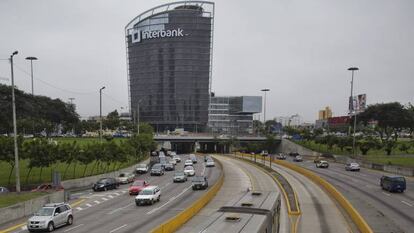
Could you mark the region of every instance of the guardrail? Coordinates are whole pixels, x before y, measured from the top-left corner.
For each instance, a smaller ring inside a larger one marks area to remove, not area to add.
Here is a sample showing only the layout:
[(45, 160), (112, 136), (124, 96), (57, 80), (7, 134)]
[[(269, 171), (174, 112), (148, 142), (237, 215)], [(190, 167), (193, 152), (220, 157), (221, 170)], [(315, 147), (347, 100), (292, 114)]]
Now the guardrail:
[(221, 169), (221, 173), (218, 179), (214, 185), (200, 198), (189, 207), (184, 210), (177, 215), (171, 218), (157, 227), (152, 230), (151, 233), (167, 233), (174, 232), (195, 215), (215, 196), (220, 189), (224, 181), (224, 174), (223, 167), (219, 160), (215, 161), (220, 165)]
[(373, 231), (362, 216), (359, 213), (345, 197), (332, 185), (324, 179), (320, 177), (316, 174), (307, 169), (298, 166), (285, 161), (277, 160), (273, 160), (273, 162), (279, 165), (286, 167), (299, 173), (307, 177), (315, 183), (324, 188), (341, 206), (348, 214), (359, 230), (360, 232), (367, 233), (373, 233)]

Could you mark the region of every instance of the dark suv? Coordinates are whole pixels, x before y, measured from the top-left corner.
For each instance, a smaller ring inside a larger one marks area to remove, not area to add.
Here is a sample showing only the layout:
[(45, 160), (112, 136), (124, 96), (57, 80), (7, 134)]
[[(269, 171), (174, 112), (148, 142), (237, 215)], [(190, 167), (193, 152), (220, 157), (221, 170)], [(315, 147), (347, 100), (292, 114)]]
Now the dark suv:
[(208, 182), (206, 177), (204, 176), (195, 176), (192, 180), (192, 189), (195, 190), (205, 189), (208, 188)]
[(156, 175), (160, 175), (158, 176), (164, 175), (165, 168), (162, 164), (158, 163), (156, 164), (154, 164), (151, 169), (150, 174), (151, 176)]
[(390, 192), (404, 192), (404, 191), (406, 188), (406, 181), (404, 177), (400, 176), (387, 176), (385, 175), (381, 177), (380, 182), (382, 189), (387, 190)]
[(96, 182), (93, 186), (92, 189), (95, 191), (105, 191), (111, 189), (115, 189), (119, 187), (119, 184), (115, 178), (102, 178)]

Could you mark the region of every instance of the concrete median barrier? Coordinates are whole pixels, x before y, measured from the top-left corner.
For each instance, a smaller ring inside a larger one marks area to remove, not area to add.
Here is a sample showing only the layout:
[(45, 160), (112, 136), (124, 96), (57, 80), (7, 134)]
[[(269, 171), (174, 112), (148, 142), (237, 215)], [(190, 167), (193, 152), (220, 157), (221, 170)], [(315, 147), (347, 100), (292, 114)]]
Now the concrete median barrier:
[(163, 223), (151, 231), (153, 233), (167, 233), (174, 232), (189, 220), (201, 210), (217, 193), (220, 189), (224, 181), (224, 174), (223, 167), (220, 161), (216, 160), (216, 162), (221, 168), (221, 173), (216, 183), (201, 197), (190, 206), (181, 212), (177, 215)]

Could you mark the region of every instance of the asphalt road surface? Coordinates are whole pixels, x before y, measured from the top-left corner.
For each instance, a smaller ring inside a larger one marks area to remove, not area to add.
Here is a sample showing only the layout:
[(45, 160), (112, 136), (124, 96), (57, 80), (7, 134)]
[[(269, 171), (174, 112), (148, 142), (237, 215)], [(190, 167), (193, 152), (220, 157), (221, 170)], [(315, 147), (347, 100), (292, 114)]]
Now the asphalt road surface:
[[(79, 205), (73, 208), (74, 214), (74, 224), (70, 226), (65, 226), (55, 230), (58, 232), (62, 232), (79, 233), (83, 232), (94, 233), (100, 233), (107, 232), (111, 233), (140, 232), (148, 232), (152, 229), (180, 212), (191, 204), (207, 191), (193, 191), (191, 188), (191, 177), (186, 183), (173, 183), (173, 177), (174, 171), (168, 171), (162, 176), (151, 176), (147, 174), (137, 176), (138, 179), (144, 179), (149, 181), (150, 185), (156, 185), (160, 187), (161, 191), (161, 200), (153, 205), (141, 206), (135, 206), (134, 197), (128, 194), (128, 189), (129, 185), (122, 185), (118, 189), (104, 192), (88, 192), (78, 193), (79, 200), (85, 200)], [(206, 168), (202, 157), (198, 157), (198, 163), (194, 165), (197, 175), (203, 174), (207, 176), (210, 188), (215, 183), (221, 172), (219, 166)], [(176, 170), (183, 170), (184, 161), (189, 156), (181, 154), (182, 162), (176, 164)], [(29, 231), (20, 229), (13, 232), (27, 232)]]
[(334, 163), (330, 162), (329, 168), (325, 169), (316, 167), (312, 160), (304, 160), (304, 162), (292, 162), (293, 158), (288, 156), (287, 160), (291, 162), (311, 170), (315, 172), (332, 184), (347, 198), (365, 219), (375, 232), (390, 232), (394, 233), (401, 232), (414, 232), (414, 179), (407, 177), (407, 190), (403, 193), (390, 193), (381, 189), (379, 184), (381, 176), (386, 173), (378, 171), (362, 168), (360, 172), (345, 171), (344, 164)]

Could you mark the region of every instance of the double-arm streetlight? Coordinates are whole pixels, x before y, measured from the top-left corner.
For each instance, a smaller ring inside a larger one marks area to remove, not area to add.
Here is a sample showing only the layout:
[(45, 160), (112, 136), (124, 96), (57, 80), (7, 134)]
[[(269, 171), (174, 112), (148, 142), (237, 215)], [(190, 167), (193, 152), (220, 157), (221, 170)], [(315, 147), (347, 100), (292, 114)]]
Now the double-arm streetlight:
[(354, 110), (354, 106), (353, 89), (354, 75), (354, 71), (358, 71), (360, 69), (356, 67), (351, 67), (347, 69), (352, 72), (351, 87), (351, 95), (349, 103), (350, 104), (349, 109), (350, 107), (349, 111), (350, 115), (353, 115), (354, 117), (353, 137), (353, 147), (352, 145), (353, 154), (354, 158), (356, 156), (355, 143), (356, 122), (357, 113), (355, 108)]
[(18, 54), (18, 51), (14, 51), (10, 57), (11, 69), (11, 75), (12, 95), (12, 101), (13, 121), (14, 141), (14, 149), (15, 161), (16, 189), (17, 194), (21, 191), (20, 188), (20, 183), (19, 158), (18, 154), (17, 137), (16, 115), (15, 98), (14, 85), (14, 81), (13, 62), (13, 57)]
[(99, 132), (100, 142), (102, 142), (102, 90), (106, 88), (105, 87), (104, 85), (103, 87), (99, 89), (100, 97), (100, 130)]
[(36, 57), (26, 57), (26, 60), (30, 60), (31, 66), (31, 85), (32, 95), (34, 95), (34, 88), (33, 73), (33, 60), (38, 60), (38, 58)]

